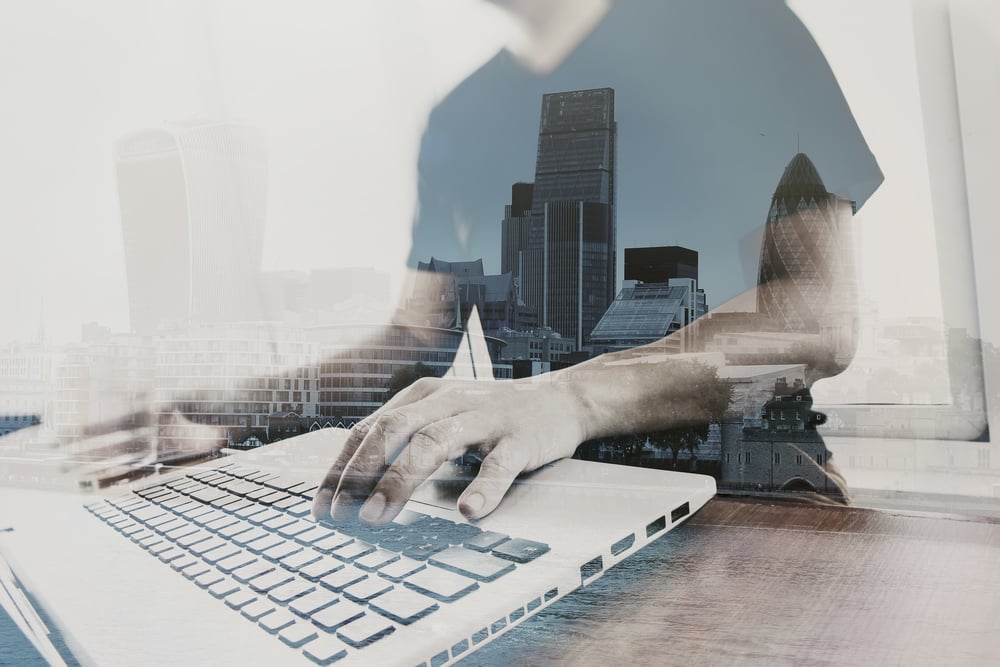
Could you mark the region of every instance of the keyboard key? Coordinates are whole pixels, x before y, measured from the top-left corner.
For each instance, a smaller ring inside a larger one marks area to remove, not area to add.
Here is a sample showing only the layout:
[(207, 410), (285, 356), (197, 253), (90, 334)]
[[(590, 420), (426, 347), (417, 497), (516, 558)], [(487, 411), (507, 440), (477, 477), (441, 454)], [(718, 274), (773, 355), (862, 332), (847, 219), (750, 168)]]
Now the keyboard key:
[(395, 631), (395, 626), (385, 618), (375, 615), (367, 615), (361, 618), (340, 627), (337, 631), (337, 636), (344, 641), (354, 647), (361, 648)]
[(345, 567), (342, 563), (328, 556), (324, 556), (321, 560), (300, 568), (299, 573), (306, 578), (312, 580), (317, 580), (329, 574)]
[(284, 510), (297, 506), (303, 502), (299, 497), (286, 494), (286, 497), (271, 504), (273, 508)]
[(257, 553), (261, 553), (271, 548), (285, 543), (285, 540), (279, 536), (271, 534), (268, 534), (245, 544), (245, 547), (252, 552)]
[(164, 563), (168, 563), (175, 559), (187, 555), (186, 552), (179, 548), (175, 547), (172, 547), (157, 554), (158, 558)]
[(286, 557), (297, 553), (302, 550), (302, 547), (292, 542), (283, 542), (264, 551), (260, 554), (271, 561), (278, 561)]
[(228, 511), (229, 506), (239, 502), (241, 503), (245, 501), (241, 497), (226, 493), (223, 497), (217, 499), (211, 503), (212, 506), (218, 508)]
[(493, 531), (484, 531), (478, 535), (469, 539), (464, 542), (464, 546), (475, 551), (488, 552), (498, 545), (510, 539), (509, 536)]
[(184, 510), (181, 514), (185, 517), (202, 525), (205, 521), (211, 520), (215, 515), (216, 510), (214, 510), (208, 506), (202, 505), (198, 503), (194, 503), (192, 507)]
[(415, 545), (405, 548), (402, 553), (407, 557), (419, 560), (425, 560), (431, 556), (449, 547), (449, 543), (442, 541), (425, 541)]
[(245, 532), (252, 530), (257, 530), (249, 522), (241, 520), (218, 531), (219, 535), (225, 538), (230, 539)]
[(264, 616), (274, 611), (275, 607), (273, 603), (262, 599), (258, 599), (255, 601), (251, 602), (240, 609), (240, 613), (251, 621), (257, 621)]
[(202, 530), (198, 530), (178, 538), (176, 541), (179, 546), (185, 547), (189, 547), (205, 540), (207, 540), (213, 537), (213, 535), (207, 531)]
[(362, 569), (369, 571), (374, 571), (388, 564), (398, 560), (399, 556), (392, 552), (380, 549), (354, 560), (354, 564)]
[(378, 578), (367, 578), (343, 589), (343, 595), (350, 599), (360, 603), (365, 603), (376, 597), (394, 589), (394, 585), (382, 579)]
[(165, 515), (167, 511), (160, 507), (156, 506), (149, 506), (133, 512), (132, 515), (135, 519), (145, 523), (154, 518)]
[(190, 494), (190, 497), (203, 503), (210, 504), (214, 501), (227, 496), (226, 492), (213, 488), (208, 488)]
[(218, 537), (213, 536), (206, 540), (199, 541), (190, 547), (190, 551), (196, 555), (200, 555), (223, 546), (235, 549), (239, 548)]
[(519, 563), (526, 563), (531, 561), (549, 551), (550, 547), (546, 544), (525, 539), (515, 538), (501, 544), (493, 549), (492, 553), (498, 557), (503, 558)]
[(427, 568), (408, 577), (403, 583), (407, 586), (443, 602), (451, 602), (478, 588), (478, 584), (474, 581), (453, 573), (435, 568)]
[(318, 611), (338, 602), (339, 598), (336, 594), (323, 588), (319, 588), (314, 591), (294, 600), (288, 605), (291, 610), (301, 616), (307, 617)]
[(255, 562), (232, 571), (232, 576), (238, 581), (242, 583), (246, 583), (252, 579), (275, 569), (274, 565), (263, 560), (259, 560)]
[(354, 541), (330, 552), (330, 554), (337, 558), (346, 562), (352, 561), (360, 557), (375, 552), (376, 547), (365, 542), (359, 541)]
[(308, 545), (336, 534), (333, 530), (320, 526), (314, 526), (312, 528), (296, 535), (294, 539), (300, 543)]
[(207, 562), (213, 564), (217, 564), (218, 562), (231, 557), (235, 555), (243, 553), (237, 546), (223, 542), (222, 545), (201, 554), (203, 559)]
[(514, 569), (514, 564), (508, 560), (503, 560), (492, 555), (458, 547), (451, 547), (429, 558), (429, 563), (484, 582), (492, 581)]
[(282, 514), (263, 522), (260, 525), (264, 528), (274, 531), (297, 522), (295, 518), (285, 514)]
[(178, 571), (200, 562), (196, 557), (186, 555), (173, 560), (170, 563), (171, 568)]
[(288, 516), (276, 510), (268, 508), (261, 512), (254, 514), (247, 519), (256, 525), (262, 525), (271, 520), (280, 518), (284, 520)]
[(289, 572), (282, 570), (276, 570), (261, 575), (247, 582), (250, 589), (260, 593), (265, 593), (292, 580), (293, 576)]
[(287, 569), (294, 571), (321, 560), (321, 554), (311, 549), (305, 549), (281, 559), (280, 564)]
[(284, 509), (293, 516), (298, 517), (303, 517), (308, 516), (311, 512), (312, 503), (309, 501), (301, 501)]
[(335, 534), (312, 543), (313, 547), (322, 551), (327, 552), (340, 548), (354, 541), (352, 537), (340, 534)]
[(288, 499), (290, 496), (282, 492), (274, 491), (267, 495), (257, 498), (257, 502), (270, 506), (279, 501)]
[(426, 567), (425, 563), (409, 558), (404, 557), (384, 567), (379, 572), (380, 575), (396, 582), (400, 582), (406, 577)]
[(331, 606), (325, 608), (311, 615), (311, 619), (313, 623), (328, 631), (334, 630), (343, 625), (363, 616), (365, 612), (363, 607), (347, 600), (342, 600)]
[(210, 570), (194, 578), (193, 580), (200, 588), (208, 588), (213, 585), (224, 580), (224, 578), (222, 574), (214, 570)]
[(266, 507), (255, 503), (250, 506), (234, 512), (235, 515), (241, 518), (248, 519), (256, 515), (269, 511)]
[(268, 594), (269, 599), (280, 604), (287, 604), (293, 600), (316, 590), (316, 586), (310, 582), (301, 580), (294, 580), (286, 583), (271, 590)]
[(193, 579), (211, 570), (212, 569), (200, 561), (180, 569), (180, 572), (188, 579)]
[(225, 505), (224, 511), (231, 514), (234, 514), (239, 511), (255, 506), (254, 502), (244, 499), (240, 499), (235, 502)]
[(336, 637), (329, 636), (327, 637), (322, 637), (308, 644), (303, 651), (304, 655), (317, 664), (323, 666), (331, 664), (347, 656), (346, 645)]
[(281, 630), (295, 623), (295, 617), (288, 611), (282, 609), (278, 609), (271, 613), (266, 615), (259, 621), (259, 625), (271, 634), (276, 634)]
[(318, 637), (318, 634), (314, 626), (304, 622), (296, 622), (287, 626), (279, 632), (279, 638), (287, 645), (294, 648), (299, 648)]
[(368, 577), (366, 573), (350, 565), (345, 565), (342, 569), (327, 575), (319, 580), (322, 585), (333, 590), (338, 592), (351, 585)]
[(227, 578), (223, 578), (222, 580), (214, 583), (208, 588), (209, 593), (218, 598), (224, 598), (241, 589), (241, 588), (234, 580)]
[(161, 536), (154, 533), (149, 536), (141, 538), (137, 543), (144, 548), (149, 549), (153, 546), (159, 544), (166, 544)]
[(216, 532), (226, 527), (239, 523), (240, 520), (230, 515), (225, 515), (203, 524), (206, 529), (211, 531)]
[(288, 538), (292, 538), (297, 535), (301, 534), (314, 528), (316, 524), (312, 522), (303, 520), (295, 520), (278, 529), (278, 534)]
[(231, 608), (235, 609), (239, 609), (248, 604), (259, 599), (256, 595), (249, 591), (241, 589), (241, 590), (235, 592), (226, 597), (225, 604)]
[(398, 587), (377, 597), (368, 604), (371, 609), (391, 619), (403, 624), (409, 624), (439, 608), (438, 603), (426, 596), (409, 589)]
[(233, 542), (242, 546), (259, 539), (267, 537), (270, 535), (265, 530), (258, 528), (254, 528), (248, 531), (244, 532), (237, 535), (233, 536), (232, 540)]
[(219, 570), (225, 573), (229, 573), (240, 568), (250, 564), (258, 560), (256, 556), (245, 551), (241, 551), (227, 558), (221, 560), (215, 565)]
[[(148, 549), (151, 554), (158, 556), (162, 553), (176, 548), (170, 541), (162, 541), (157, 543), (149, 545)], [(184, 553), (182, 552), (178, 557)]]
[(184, 525), (184, 521), (175, 517), (171, 514), (167, 513), (157, 517), (146, 522), (146, 525), (162, 533), (179, 526)]
[(198, 532), (198, 527), (185, 522), (181, 522), (183, 524), (164, 533), (165, 537), (175, 541), (187, 535)]

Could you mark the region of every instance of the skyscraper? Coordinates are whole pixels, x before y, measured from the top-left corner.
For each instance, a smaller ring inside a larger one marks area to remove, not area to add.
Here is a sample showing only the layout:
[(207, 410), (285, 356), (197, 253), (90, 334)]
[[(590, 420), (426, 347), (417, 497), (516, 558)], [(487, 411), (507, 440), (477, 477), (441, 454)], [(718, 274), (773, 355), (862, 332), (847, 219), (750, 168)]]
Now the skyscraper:
[(645, 283), (664, 283), (673, 278), (698, 279), (698, 252), (681, 246), (661, 246), (657, 247), (627, 248), (624, 251), (624, 280), (636, 280)]
[(757, 310), (773, 320), (780, 331), (818, 334), (830, 318), (847, 319), (839, 325), (851, 328), (851, 314), (856, 304), (856, 281), (849, 227), (853, 211), (853, 202), (828, 192), (811, 160), (800, 152), (787, 165), (772, 198), (762, 243), (757, 294)]
[(616, 131), (613, 89), (604, 88), (543, 95), (530, 223), (524, 253), (523, 295), (528, 305), (538, 310), (541, 323), (576, 341), (577, 346), (586, 345), (591, 331), (615, 297), (616, 249)]
[(257, 320), (262, 316), (259, 280), (266, 198), (266, 149), (262, 133), (252, 128), (215, 123), (189, 122), (135, 132), (115, 142), (114, 151), (117, 172), (119, 201), (125, 247), (131, 326), (135, 333), (150, 333), (164, 323), (187, 321), (218, 322)]

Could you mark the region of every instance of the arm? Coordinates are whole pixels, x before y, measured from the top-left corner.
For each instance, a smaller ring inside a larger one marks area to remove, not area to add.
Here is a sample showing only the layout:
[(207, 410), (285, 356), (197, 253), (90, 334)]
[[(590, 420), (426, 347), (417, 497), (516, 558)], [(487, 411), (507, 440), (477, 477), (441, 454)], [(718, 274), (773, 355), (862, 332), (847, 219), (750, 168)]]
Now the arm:
[(359, 515), (367, 523), (382, 524), (397, 516), (414, 489), (446, 461), (473, 449), (485, 454), (479, 474), (459, 498), (459, 508), (468, 518), (481, 518), (495, 509), (518, 474), (571, 455), (584, 440), (625, 432), (650, 431), (706, 420), (707, 411), (700, 400), (699, 385), (714, 379), (715, 368), (662, 352), (662, 341), (642, 347), (599, 357), (568, 369), (521, 380), (487, 383), (427, 378), (418, 381), (354, 428), (341, 454), (321, 484), (314, 503), (314, 516), (347, 521)]

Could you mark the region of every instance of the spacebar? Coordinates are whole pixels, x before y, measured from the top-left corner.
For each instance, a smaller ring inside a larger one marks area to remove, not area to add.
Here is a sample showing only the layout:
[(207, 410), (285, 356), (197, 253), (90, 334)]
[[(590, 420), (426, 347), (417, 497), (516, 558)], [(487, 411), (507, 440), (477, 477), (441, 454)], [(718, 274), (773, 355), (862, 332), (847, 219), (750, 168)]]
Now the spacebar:
[(514, 563), (496, 557), (490, 554), (482, 553), (458, 547), (451, 547), (430, 557), (429, 562), (434, 565), (486, 582), (491, 581), (509, 572), (514, 569)]

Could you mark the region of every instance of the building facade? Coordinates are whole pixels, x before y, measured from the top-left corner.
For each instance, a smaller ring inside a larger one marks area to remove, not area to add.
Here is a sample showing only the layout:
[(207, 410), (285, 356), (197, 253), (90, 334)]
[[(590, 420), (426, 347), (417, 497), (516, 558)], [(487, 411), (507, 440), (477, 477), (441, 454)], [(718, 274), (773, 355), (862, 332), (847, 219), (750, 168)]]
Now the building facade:
[(174, 325), (188, 321), (211, 322), (254, 321), (262, 318), (259, 275), (266, 207), (267, 163), (264, 135), (256, 129), (218, 123), (188, 122), (135, 132), (114, 143), (120, 213), (124, 239), (131, 325), (135, 333), (150, 334), (163, 324)]
[(855, 266), (849, 230), (854, 206), (850, 201), (828, 192), (811, 160), (800, 152), (788, 164), (771, 200), (761, 249), (757, 296), (757, 310), (775, 321), (781, 331), (819, 334), (823, 325), (827, 336), (833, 336), (828, 315), (838, 318), (845, 335), (853, 339), (856, 322), (850, 317), (856, 306)]
[[(391, 325), (347, 325), (315, 328), (317, 339), (325, 341), (322, 350), (324, 360), (319, 368), (318, 413), (320, 417), (350, 425), (370, 415), (385, 403), (390, 381), (394, 373), (420, 363), (432, 369), (435, 375), (442, 376), (456, 363), (456, 354), (466, 334), (463, 330), (395, 324)], [(492, 360), (499, 358), (504, 341), (488, 336), (484, 339)], [(510, 364), (495, 364), (493, 368), (495, 379), (509, 379), (512, 375)]]
[[(614, 91), (608, 88), (548, 94), (543, 96), (535, 176), (532, 192), (531, 219), (523, 249), (517, 248), (523, 270), (523, 293), (525, 302), (539, 312), (539, 325), (551, 327), (581, 347), (589, 342), (590, 333), (614, 298), (616, 270), (616, 125), (614, 111)], [(513, 263), (514, 234), (508, 234), (503, 254)]]
[(694, 345), (689, 341), (692, 330), (689, 326), (707, 312), (706, 294), (698, 288), (696, 280), (687, 278), (673, 278), (664, 283), (640, 283), (624, 287), (591, 333), (591, 343), (594, 353), (604, 353), (641, 346), (658, 341), (673, 334), (670, 339), (663, 341), (664, 351), (676, 353), (694, 351)]

